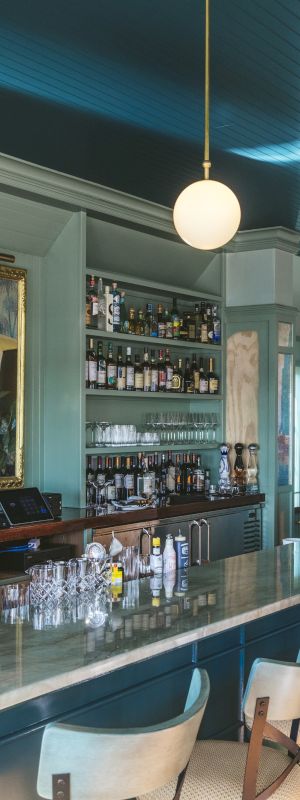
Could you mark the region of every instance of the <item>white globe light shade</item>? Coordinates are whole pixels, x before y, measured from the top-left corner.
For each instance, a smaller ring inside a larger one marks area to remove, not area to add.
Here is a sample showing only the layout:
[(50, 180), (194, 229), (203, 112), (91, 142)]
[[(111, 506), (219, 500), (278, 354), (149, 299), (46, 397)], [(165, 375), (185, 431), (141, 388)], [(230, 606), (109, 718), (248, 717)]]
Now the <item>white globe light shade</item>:
[(237, 198), (230, 188), (220, 182), (208, 179), (204, 179), (193, 183), (184, 189), (178, 197), (174, 207), (173, 218), (175, 227), (179, 235), (187, 244), (199, 249), (208, 250), (220, 247), (232, 239), (240, 224), (241, 212)]

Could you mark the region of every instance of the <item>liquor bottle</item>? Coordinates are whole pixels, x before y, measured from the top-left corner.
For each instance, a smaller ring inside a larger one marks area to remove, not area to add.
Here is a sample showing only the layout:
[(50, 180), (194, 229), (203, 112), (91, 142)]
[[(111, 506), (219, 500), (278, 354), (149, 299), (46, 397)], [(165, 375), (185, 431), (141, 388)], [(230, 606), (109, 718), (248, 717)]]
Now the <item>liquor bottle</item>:
[(161, 460), (160, 470), (159, 487), (159, 491), (160, 501), (163, 505), (164, 504), (167, 494), (167, 471), (166, 458), (164, 453), (162, 453)]
[(135, 370), (131, 357), (131, 347), (127, 347), (126, 350), (126, 390), (129, 391), (134, 391), (135, 389)]
[(95, 474), (92, 465), (91, 457), (88, 457), (87, 461), (86, 478), (86, 505), (90, 507), (94, 505), (96, 497), (96, 491), (94, 483), (95, 478)]
[(199, 304), (195, 304), (195, 311), (194, 315), (195, 323), (195, 338), (196, 342), (201, 342), (201, 315), (200, 311)]
[(94, 349), (94, 341), (91, 337), (89, 340), (89, 350), (88, 348), (86, 359), (88, 363), (88, 366), (86, 370), (86, 382), (87, 388), (95, 389), (97, 385), (97, 358), (96, 353)]
[(195, 319), (193, 314), (188, 312), (187, 317), (187, 321), (188, 339), (191, 341), (195, 341), (196, 336), (195, 335)]
[(143, 482), (142, 487), (142, 493), (144, 497), (148, 498), (152, 496), (153, 492), (153, 478), (148, 466), (148, 462), (147, 457), (143, 457), (142, 462), (142, 471), (143, 469), (142, 478)]
[(216, 344), (220, 344), (221, 342), (221, 321), (218, 315), (218, 308), (215, 304), (212, 308), (212, 312), (213, 332), (213, 343)]
[(167, 348), (165, 358), (166, 380), (166, 391), (171, 392), (172, 390), (173, 368), (173, 366), (170, 359), (170, 353), (168, 349)]
[(175, 296), (173, 299), (173, 303), (170, 314), (171, 312), (172, 328), (173, 338), (178, 339), (179, 339), (180, 325), (180, 318), (177, 306), (177, 300)]
[(167, 479), (166, 483), (168, 492), (170, 493), (174, 493), (175, 491), (175, 465), (172, 459), (172, 452), (168, 450), (167, 469)]
[(244, 448), (243, 444), (239, 442), (235, 444), (234, 448), (236, 452), (236, 457), (234, 465), (234, 472), (233, 470), (234, 478), (234, 482), (241, 492), (245, 488), (246, 480), (245, 472), (245, 468), (242, 457), (243, 448)]
[(122, 333), (126, 333), (126, 335), (129, 331), (129, 322), (128, 320), (126, 307), (125, 300), (125, 291), (123, 290), (121, 291), (120, 300), (120, 329)]
[(230, 474), (230, 470), (228, 453), (230, 448), (225, 442), (220, 445), (220, 451), (221, 455), (219, 465), (219, 477), (218, 486), (222, 494), (223, 493), (228, 493), (228, 491), (231, 487)]
[(91, 276), (88, 278), (87, 276), (86, 285), (86, 301), (85, 322), (85, 326), (87, 327), (91, 327), (91, 303), (90, 288), (90, 284)]
[(94, 481), (95, 477), (95, 473), (92, 466), (92, 457), (90, 456), (88, 456), (87, 461), (86, 476), (86, 480), (87, 482), (91, 482)]
[(181, 491), (184, 495), (186, 493), (187, 481), (187, 454), (183, 453), (182, 461), (181, 466)]
[(193, 376), (194, 390), (195, 393), (199, 393), (200, 389), (200, 371), (197, 362), (196, 354), (192, 354), (192, 359), (191, 368)]
[(154, 320), (153, 309), (153, 304), (151, 303), (147, 303), (146, 308), (145, 321), (144, 326), (145, 336), (157, 336), (157, 323), (155, 319)]
[(167, 339), (172, 339), (173, 337), (173, 324), (171, 316), (167, 307), (166, 306), (163, 317), (165, 325), (165, 335)]
[(182, 490), (182, 476), (180, 460), (180, 455), (178, 454), (176, 455), (175, 464), (175, 493), (177, 494), (181, 494)]
[(193, 492), (200, 494), (204, 494), (204, 470), (201, 465), (201, 457), (202, 456), (198, 455), (193, 469)]
[(144, 352), (143, 373), (143, 388), (144, 392), (150, 392), (151, 390), (151, 368), (149, 362), (149, 358), (148, 349), (144, 347)]
[(141, 365), (139, 353), (135, 357), (134, 379), (134, 382), (135, 390), (138, 390), (143, 391), (144, 387), (144, 379), (143, 366)]
[(208, 384), (208, 379), (207, 375), (204, 370), (204, 362), (202, 356), (199, 360), (199, 390), (200, 394), (207, 394), (209, 389)]
[(205, 302), (201, 300), (201, 343), (208, 343), (207, 318)]
[(114, 361), (112, 344), (113, 343), (109, 342), (108, 347), (108, 351), (106, 371), (107, 377), (107, 389), (117, 389), (117, 365), (115, 359)]
[(106, 285), (105, 288), (105, 298), (106, 320), (106, 331), (110, 331), (109, 332), (113, 331), (113, 296), (108, 285)]
[(148, 455), (148, 470), (151, 482), (151, 493), (153, 496), (156, 492), (156, 474), (152, 455)]
[(207, 304), (206, 314), (207, 316), (207, 329), (208, 343), (213, 345), (214, 329), (212, 317), (212, 308), (210, 304)]
[(135, 334), (135, 324), (136, 326), (135, 317), (135, 309), (132, 307), (130, 307), (129, 312), (128, 332), (130, 334)]
[(157, 334), (159, 338), (165, 338), (166, 336), (166, 332), (165, 321), (163, 315), (163, 308), (162, 304), (158, 304), (157, 307)]
[(98, 324), (98, 297), (96, 288), (95, 279), (93, 275), (91, 275), (90, 280), (89, 292), (90, 298), (90, 315), (91, 319), (90, 324), (92, 328), (97, 328)]
[(191, 494), (193, 489), (193, 470), (192, 465), (190, 461), (190, 457), (188, 456), (187, 455), (186, 468), (186, 492), (187, 494)]
[(182, 360), (180, 357), (178, 360), (178, 366), (174, 364), (173, 372), (172, 385), (172, 391), (179, 393), (183, 392), (184, 390), (184, 386), (182, 366)]
[(124, 487), (125, 498), (127, 501), (129, 497), (134, 496), (135, 491), (134, 478), (134, 471), (131, 465), (131, 460), (130, 456), (126, 457), (125, 464)]
[(138, 318), (135, 325), (135, 334), (141, 336), (145, 335), (145, 327), (144, 314), (143, 309), (139, 309), (138, 312)]
[(210, 469), (208, 468), (206, 468), (204, 472), (204, 491), (206, 496), (209, 496), (210, 490), (211, 481), (210, 478)]
[(113, 280), (112, 285), (112, 293), (113, 299), (112, 303), (113, 319), (113, 332), (120, 332), (120, 293), (117, 286), (117, 282)]
[(151, 392), (157, 392), (158, 390), (158, 366), (155, 359), (155, 351), (151, 349)]
[(105, 489), (106, 477), (101, 456), (99, 456), (97, 462), (97, 469), (95, 474), (96, 490), (96, 497), (97, 505), (100, 506), (104, 504), (105, 498)]
[(106, 330), (106, 302), (104, 293), (103, 288), (103, 282), (101, 276), (98, 281), (98, 315), (97, 324), (98, 330), (102, 330), (102, 331)]
[(114, 473), (112, 463), (112, 458), (108, 456), (105, 460), (106, 482), (106, 497), (108, 502), (115, 500), (116, 496), (115, 484), (114, 479)]
[(163, 359), (163, 350), (159, 350), (158, 372), (158, 387), (159, 391), (165, 391), (166, 389), (166, 368)]
[(208, 382), (208, 390), (209, 394), (218, 394), (219, 390), (219, 379), (217, 375), (215, 374), (214, 369), (214, 360), (213, 358), (209, 358), (209, 369), (207, 374)]
[(97, 350), (97, 389), (105, 389), (107, 385), (107, 379), (106, 360), (103, 354), (103, 345), (102, 341), (98, 341)]
[(117, 391), (124, 391), (126, 388), (126, 368), (123, 359), (122, 346), (118, 346), (117, 361)]
[(194, 392), (194, 388), (193, 377), (190, 365), (190, 359), (186, 358), (185, 364), (184, 381), (184, 391), (187, 393), (192, 393)]
[(185, 312), (181, 318), (180, 318), (179, 339), (182, 341), (187, 341), (188, 337), (187, 318), (187, 316)]
[(121, 466), (121, 460), (120, 456), (116, 456), (114, 460), (114, 468), (113, 468), (115, 488), (115, 494), (116, 500), (121, 501), (124, 499), (124, 472)]
[(258, 477), (257, 456), (257, 452), (258, 446), (253, 443), (248, 445), (249, 457), (248, 464), (246, 470), (246, 494), (255, 494), (259, 492)]

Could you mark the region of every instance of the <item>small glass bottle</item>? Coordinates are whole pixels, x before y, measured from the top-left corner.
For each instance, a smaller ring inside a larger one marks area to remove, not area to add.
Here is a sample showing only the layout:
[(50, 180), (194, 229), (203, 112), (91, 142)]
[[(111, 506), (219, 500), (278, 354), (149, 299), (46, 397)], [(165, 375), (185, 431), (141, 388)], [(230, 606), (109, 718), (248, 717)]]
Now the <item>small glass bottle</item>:
[(175, 572), (176, 568), (176, 553), (173, 542), (173, 538), (171, 534), (167, 534), (163, 555), (163, 573), (166, 574), (170, 572)]

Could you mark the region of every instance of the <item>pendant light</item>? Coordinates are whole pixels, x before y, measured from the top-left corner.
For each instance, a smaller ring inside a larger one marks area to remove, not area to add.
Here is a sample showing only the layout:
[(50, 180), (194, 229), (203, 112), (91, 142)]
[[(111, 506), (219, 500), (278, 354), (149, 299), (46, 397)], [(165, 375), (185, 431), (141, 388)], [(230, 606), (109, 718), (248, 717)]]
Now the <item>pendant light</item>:
[(204, 173), (204, 179), (195, 182), (186, 187), (178, 197), (174, 207), (173, 216), (174, 225), (180, 237), (188, 244), (196, 248), (204, 250), (214, 249), (226, 244), (235, 234), (239, 226), (241, 215), (240, 206), (237, 198), (231, 189), (224, 184), (210, 179), (209, 172), (211, 165), (209, 157), (209, 0), (205, 0), (205, 103), (204, 158), (203, 165)]

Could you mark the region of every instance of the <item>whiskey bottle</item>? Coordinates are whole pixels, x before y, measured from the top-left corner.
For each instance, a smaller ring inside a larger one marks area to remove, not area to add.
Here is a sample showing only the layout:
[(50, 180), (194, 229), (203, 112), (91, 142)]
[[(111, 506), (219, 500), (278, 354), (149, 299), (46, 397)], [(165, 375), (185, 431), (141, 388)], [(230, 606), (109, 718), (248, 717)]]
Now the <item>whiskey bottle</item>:
[(158, 387), (159, 391), (165, 391), (166, 389), (166, 368), (163, 359), (163, 350), (159, 350), (158, 372)]
[(139, 336), (144, 336), (145, 334), (145, 325), (144, 314), (143, 309), (139, 309), (138, 312), (138, 318), (136, 322), (135, 329), (135, 334)]
[(135, 357), (134, 379), (134, 381), (135, 390), (138, 390), (143, 391), (144, 387), (143, 367), (140, 362), (140, 356), (137, 354)]
[(155, 360), (155, 351), (151, 349), (151, 392), (157, 392), (158, 390), (158, 366)]
[(200, 371), (197, 362), (196, 354), (192, 354), (192, 361), (191, 368), (193, 376), (194, 389), (194, 393), (199, 393), (200, 389)]
[(201, 301), (201, 343), (208, 343), (208, 339), (207, 320), (206, 307), (205, 302)]
[(166, 336), (166, 332), (165, 321), (163, 315), (163, 308), (162, 304), (158, 304), (157, 307), (157, 334), (159, 338), (165, 338)]
[(113, 357), (113, 351), (111, 342), (109, 342), (108, 346), (107, 369), (106, 367), (107, 377), (107, 389), (117, 389), (117, 366), (116, 362)]
[(207, 394), (208, 392), (208, 379), (207, 375), (204, 370), (204, 362), (202, 356), (199, 360), (199, 390), (200, 394)]
[(195, 341), (195, 319), (193, 315), (193, 314), (188, 313), (187, 316), (187, 321), (188, 339), (191, 341)]
[(182, 360), (180, 357), (178, 360), (178, 366), (174, 364), (173, 372), (172, 385), (172, 391), (175, 392), (180, 393), (184, 391), (184, 385), (182, 367)]
[(193, 376), (191, 371), (190, 360), (189, 358), (186, 358), (185, 364), (184, 381), (184, 391), (187, 393), (193, 393), (194, 391)]
[(180, 318), (179, 339), (182, 341), (187, 341), (188, 337), (187, 318), (187, 316), (185, 312), (181, 318)]
[(117, 391), (124, 391), (126, 388), (126, 368), (124, 364), (122, 350), (122, 346), (118, 346), (117, 363)]
[(209, 358), (209, 368), (207, 376), (208, 380), (208, 393), (211, 394), (218, 394), (219, 392), (219, 379), (214, 370), (214, 360), (213, 358)]
[(144, 392), (150, 392), (151, 390), (151, 368), (149, 362), (149, 358), (148, 349), (144, 347), (144, 352), (143, 373), (143, 388)]
[(103, 354), (103, 345), (102, 341), (98, 341), (97, 350), (97, 389), (105, 389), (107, 384), (106, 365), (106, 360)]
[(86, 358), (88, 363), (88, 366), (86, 372), (86, 386), (91, 389), (95, 389), (97, 385), (97, 359), (96, 354), (94, 348), (94, 341), (91, 337), (89, 340), (89, 347)]
[(172, 390), (173, 368), (173, 366), (170, 359), (170, 353), (168, 349), (167, 348), (165, 358), (166, 380), (166, 391), (171, 392)]
[(134, 391), (135, 389), (135, 370), (131, 357), (131, 347), (127, 347), (126, 350), (126, 390), (129, 391)]
[(135, 309), (132, 307), (130, 307), (129, 312), (128, 331), (129, 334), (135, 334), (135, 329), (136, 325), (135, 318)]
[(120, 332), (120, 293), (117, 286), (117, 282), (113, 280), (112, 285), (112, 294), (113, 298), (112, 305), (113, 315), (112, 313), (113, 319), (113, 332)]

